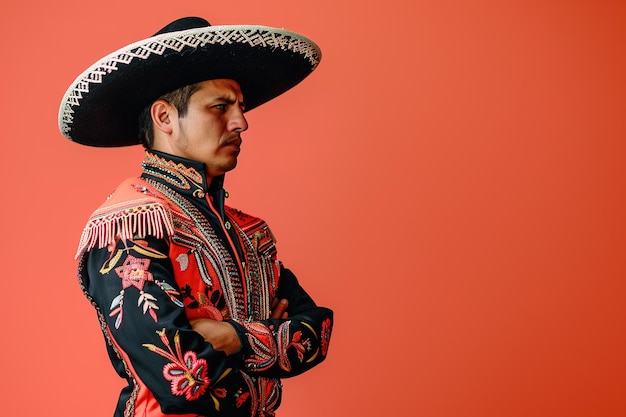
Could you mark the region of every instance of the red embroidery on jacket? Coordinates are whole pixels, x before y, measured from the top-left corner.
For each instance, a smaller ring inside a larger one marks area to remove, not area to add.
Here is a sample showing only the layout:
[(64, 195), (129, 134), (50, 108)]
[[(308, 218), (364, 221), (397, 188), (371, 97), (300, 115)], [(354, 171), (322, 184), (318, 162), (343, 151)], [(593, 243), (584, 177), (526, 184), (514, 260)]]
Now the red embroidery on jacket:
[(277, 347), (270, 329), (260, 323), (251, 322), (251, 323), (246, 322), (242, 324), (246, 329), (248, 331), (247, 336), (248, 341), (253, 351), (253, 354), (249, 355), (244, 361), (246, 369), (260, 371), (270, 368), (275, 362), (277, 354)]
[(125, 290), (131, 287), (137, 288), (140, 292), (137, 305), (142, 308), (144, 314), (148, 313), (156, 323), (158, 320), (156, 310), (160, 310), (156, 303), (158, 298), (143, 290), (146, 282), (153, 282), (160, 287), (177, 306), (183, 307), (182, 302), (176, 298), (180, 294), (168, 283), (155, 280), (151, 272), (148, 271), (150, 264), (150, 259), (144, 258), (137, 258), (129, 254), (123, 264), (114, 269), (117, 274), (122, 281), (122, 289), (119, 294), (112, 300), (109, 316), (113, 318), (116, 314), (115, 329), (121, 326), (123, 315), (123, 309)]
[(330, 318), (328, 318), (323, 321), (321, 331), (321, 339), (320, 343), (321, 347), (321, 352), (323, 356), (327, 355), (329, 344), (331, 331), (330, 333), (331, 323), (331, 322)]
[(250, 392), (242, 392), (242, 391), (241, 387), (236, 394), (235, 392), (236, 403), (235, 401), (235, 407), (240, 408), (250, 396)]
[[(179, 333), (177, 331), (174, 337), (174, 344), (177, 352), (174, 352), (166, 335), (165, 329), (157, 332), (168, 351), (166, 351), (152, 344), (143, 344), (143, 346), (171, 361), (163, 367), (163, 375), (166, 380), (170, 381), (170, 385), (172, 394), (178, 396), (184, 396), (189, 401), (197, 399), (205, 392), (208, 387), (210, 382), (208, 376), (207, 363), (205, 359), (198, 358), (195, 352), (189, 350), (183, 354), (181, 350)], [(226, 392), (219, 392), (219, 396), (223, 398)]]
[(122, 266), (115, 268), (115, 271), (122, 280), (122, 288), (126, 289), (132, 286), (136, 287), (140, 291), (142, 290), (146, 281), (153, 281), (153, 276), (148, 270), (150, 264), (150, 260), (145, 258), (136, 258), (131, 255), (129, 255)]
[(293, 335), (292, 339), (287, 348), (292, 347), (296, 350), (297, 355), (300, 362), (304, 362), (304, 355), (306, 352), (311, 350), (311, 344), (310, 339), (302, 339), (302, 331), (296, 331)]

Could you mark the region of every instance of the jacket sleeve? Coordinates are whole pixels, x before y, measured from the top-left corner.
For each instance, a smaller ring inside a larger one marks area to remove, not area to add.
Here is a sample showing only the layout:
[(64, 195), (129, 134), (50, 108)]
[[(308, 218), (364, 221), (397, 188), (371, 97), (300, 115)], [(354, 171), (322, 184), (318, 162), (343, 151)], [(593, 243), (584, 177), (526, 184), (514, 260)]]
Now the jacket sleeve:
[[(172, 265), (168, 255), (168, 240), (150, 237), (139, 239), (119, 239), (113, 244), (100, 248), (94, 247), (83, 255), (84, 269), (82, 280), (84, 290), (100, 314), (102, 327), (111, 349), (123, 364), (126, 375), (148, 395), (154, 395), (164, 412), (177, 414), (192, 413), (208, 416), (226, 415), (233, 416), (248, 415), (249, 411), (235, 400), (237, 391), (246, 388), (237, 371), (242, 362), (241, 355), (226, 356), (223, 352), (215, 350), (197, 333), (191, 329), (180, 299), (180, 291), (173, 277)], [(118, 372), (122, 365), (118, 362)]]
[(289, 302), (288, 319), (270, 319), (254, 322), (232, 323), (238, 331), (243, 344), (242, 348), (244, 369), (250, 374), (258, 374), (266, 377), (277, 378), (284, 378), (298, 375), (312, 368), (323, 361), (327, 356), (333, 323), (333, 313), (329, 308), (319, 307), (299, 284), (297, 279), (291, 271), (281, 266), (277, 294), (277, 298), (286, 298)]

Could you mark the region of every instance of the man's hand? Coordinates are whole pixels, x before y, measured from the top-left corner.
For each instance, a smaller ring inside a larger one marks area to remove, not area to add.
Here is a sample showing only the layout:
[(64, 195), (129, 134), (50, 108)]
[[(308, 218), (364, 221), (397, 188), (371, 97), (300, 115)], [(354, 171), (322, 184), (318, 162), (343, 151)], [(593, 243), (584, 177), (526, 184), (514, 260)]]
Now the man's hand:
[(214, 349), (222, 351), (229, 355), (236, 353), (241, 349), (241, 343), (237, 334), (233, 326), (226, 322), (219, 322), (215, 320), (203, 318), (189, 320), (193, 330), (203, 336), (204, 340), (212, 345)]
[(282, 299), (274, 298), (272, 305), (272, 309), (271, 313), (270, 318), (279, 319), (284, 319), (288, 318), (287, 307), (288, 309), (288, 299)]
[[(199, 318), (195, 319), (190, 319), (191, 328), (202, 336), (204, 340), (212, 345), (214, 349), (222, 351), (229, 355), (236, 353), (241, 349), (241, 343), (237, 334), (233, 326), (226, 322), (220, 322), (215, 320), (204, 318)], [(288, 316), (287, 310), (288, 306), (288, 300), (275, 298), (272, 303), (271, 318), (280, 319), (286, 319)]]

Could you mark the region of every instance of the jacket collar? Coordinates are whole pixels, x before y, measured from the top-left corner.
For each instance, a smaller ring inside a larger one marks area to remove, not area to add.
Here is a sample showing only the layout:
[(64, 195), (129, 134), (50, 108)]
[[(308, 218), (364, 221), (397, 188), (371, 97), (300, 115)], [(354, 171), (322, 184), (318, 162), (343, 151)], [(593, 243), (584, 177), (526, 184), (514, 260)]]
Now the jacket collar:
[(223, 189), (224, 175), (213, 178), (209, 184), (207, 180), (205, 167), (204, 163), (153, 150), (146, 150), (144, 159), (142, 163), (142, 177), (154, 180), (171, 188), (191, 201), (204, 200), (209, 197), (223, 219), (224, 217), (224, 206), (225, 190)]

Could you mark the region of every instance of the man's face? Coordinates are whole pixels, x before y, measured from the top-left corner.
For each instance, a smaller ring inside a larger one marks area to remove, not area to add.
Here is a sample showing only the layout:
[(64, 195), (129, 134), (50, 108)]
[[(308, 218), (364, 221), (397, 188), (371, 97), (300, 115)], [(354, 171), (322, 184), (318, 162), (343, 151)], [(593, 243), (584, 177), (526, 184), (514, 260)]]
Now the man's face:
[(189, 100), (186, 115), (177, 118), (171, 144), (173, 154), (205, 163), (208, 177), (214, 177), (220, 175), (235, 168), (242, 140), (239, 134), (249, 128), (243, 113), (244, 108), (243, 97), (239, 85), (236, 81), (228, 79), (217, 79), (201, 82), (197, 91), (192, 94)]

